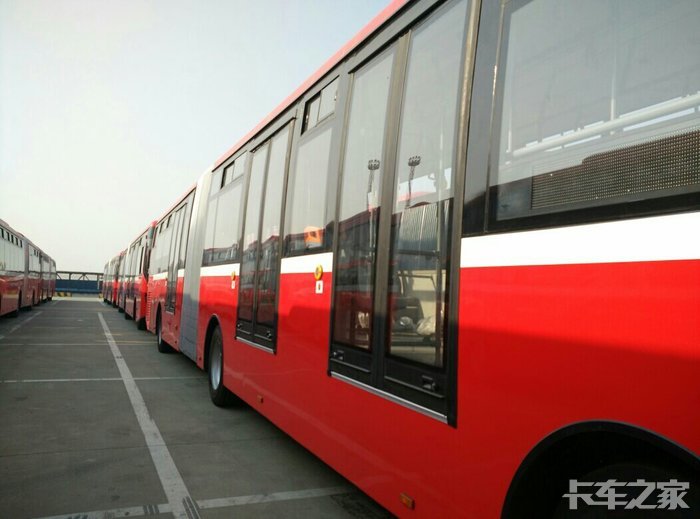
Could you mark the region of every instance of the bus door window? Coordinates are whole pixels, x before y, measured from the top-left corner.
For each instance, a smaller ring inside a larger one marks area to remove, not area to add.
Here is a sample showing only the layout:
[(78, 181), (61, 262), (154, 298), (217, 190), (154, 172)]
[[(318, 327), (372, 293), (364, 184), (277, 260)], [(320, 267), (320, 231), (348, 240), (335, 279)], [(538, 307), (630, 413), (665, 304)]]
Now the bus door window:
[[(358, 380), (420, 406), (447, 415), (447, 363), (450, 254), (453, 231), (454, 141), (457, 130), (468, 0), (451, 0), (397, 41), (396, 65), (392, 66), (394, 50), (386, 51), (354, 76), (340, 200), (331, 357), (331, 370)], [(367, 186), (361, 197), (357, 185)]]
[(238, 336), (269, 348), (275, 347), (277, 289), (279, 280), (280, 246), (280, 229), (282, 212), (283, 192), (291, 128), (291, 123), (253, 152), (245, 224), (237, 331)]
[(182, 206), (176, 211), (174, 220), (171, 227), (172, 231), (172, 238), (170, 243), (169, 252), (168, 275), (166, 293), (166, 310), (170, 312), (175, 312), (175, 299), (178, 276), (177, 259), (182, 228), (186, 206)]

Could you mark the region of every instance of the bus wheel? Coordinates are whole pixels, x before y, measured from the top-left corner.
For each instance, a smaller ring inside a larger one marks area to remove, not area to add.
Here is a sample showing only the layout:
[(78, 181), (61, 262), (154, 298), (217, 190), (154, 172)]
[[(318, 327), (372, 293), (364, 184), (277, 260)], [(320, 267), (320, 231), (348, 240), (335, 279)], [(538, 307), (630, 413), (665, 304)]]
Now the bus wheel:
[[(130, 320), (132, 319), (124, 309), (124, 316), (125, 320)], [(126, 307), (126, 302), (125, 304), (125, 309)], [(135, 311), (134, 314), (135, 316)]]
[(15, 318), (19, 316), (19, 314), (21, 307), (21, 293), (20, 291), (19, 296), (17, 302), (17, 306), (15, 310), (10, 313), (9, 316)]
[(223, 341), (221, 332), (218, 325), (213, 329), (210, 341), (208, 363), (208, 368), (209, 390), (211, 400), (216, 406), (223, 407), (230, 406), (235, 400), (235, 396), (223, 385)]
[(157, 315), (156, 323), (156, 327), (157, 345), (159, 353), (168, 353), (172, 352), (172, 348), (163, 340), (162, 333), (162, 327), (160, 309)]

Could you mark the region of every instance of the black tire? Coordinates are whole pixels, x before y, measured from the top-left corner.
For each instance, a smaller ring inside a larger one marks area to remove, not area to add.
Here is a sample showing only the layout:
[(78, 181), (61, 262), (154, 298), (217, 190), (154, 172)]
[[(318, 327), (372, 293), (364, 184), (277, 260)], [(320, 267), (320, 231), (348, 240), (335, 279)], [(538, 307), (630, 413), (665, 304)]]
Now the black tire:
[(162, 331), (161, 316), (160, 311), (158, 311), (156, 323), (156, 330), (157, 348), (160, 353), (169, 353), (173, 351), (171, 347), (164, 341), (162, 335)]
[(138, 330), (146, 330), (146, 322), (145, 318), (141, 318), (140, 320), (136, 321), (136, 325)]
[(21, 307), (21, 293), (20, 291), (19, 296), (19, 297), (17, 301), (17, 305), (16, 309), (8, 314), (10, 317), (15, 318), (19, 316), (19, 314)]
[(217, 407), (226, 407), (231, 405), (236, 401), (236, 397), (223, 385), (223, 340), (220, 328), (217, 325), (212, 332), (210, 339), (208, 362), (208, 369), (209, 391), (211, 400)]

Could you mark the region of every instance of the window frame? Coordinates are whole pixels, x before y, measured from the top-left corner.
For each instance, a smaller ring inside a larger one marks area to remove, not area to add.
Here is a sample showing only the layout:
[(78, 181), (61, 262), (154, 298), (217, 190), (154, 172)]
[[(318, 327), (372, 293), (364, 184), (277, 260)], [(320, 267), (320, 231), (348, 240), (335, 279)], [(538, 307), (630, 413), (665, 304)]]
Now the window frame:
[[(286, 205), (291, 167), (291, 158), (298, 126), (295, 110), (286, 113), (257, 138), (250, 148), (245, 175), (244, 203), (241, 204), (242, 215), (241, 220), (241, 235), (245, 234), (250, 183), (251, 179), (251, 174), (255, 153), (263, 148), (267, 147), (265, 160), (263, 181), (258, 221), (257, 237), (256, 241), (260, 240), (264, 218), (265, 200), (267, 193), (267, 187), (273, 139), (286, 129), (288, 130), (287, 140), (284, 161), (283, 181), (279, 224), (280, 234), (278, 246), (278, 265), (275, 283), (276, 287), (274, 305), (277, 310), (279, 303), (279, 292), (281, 272), (281, 264), (284, 248), (284, 227), (286, 219)], [(258, 299), (257, 295), (258, 279), (258, 270), (260, 259), (260, 247), (256, 250), (255, 269), (253, 275), (253, 293), (252, 320), (244, 320), (240, 318), (240, 304), (236, 309), (236, 319), (235, 338), (244, 343), (271, 353), (275, 354), (277, 350), (278, 317), (276, 311), (273, 326), (264, 325), (257, 322)], [(243, 242), (243, 236), (241, 236), (239, 260), (242, 266)], [(264, 337), (258, 332), (259, 327), (266, 333)], [(240, 295), (241, 283), (238, 283), (239, 301)]]
[[(444, 365), (440, 368), (389, 355), (390, 330), (386, 318), (388, 294), (374, 298), (375, 311), (372, 328), (376, 346), (370, 352), (342, 344), (346, 358), (338, 358), (337, 352), (338, 346), (333, 344), (333, 335), (329, 333), (329, 375), (455, 427), (457, 416), (456, 388), (457, 384), (457, 327), (453, 324), (458, 322), (459, 272), (462, 226), (462, 212), (466, 164), (466, 139), (476, 37), (481, 2), (469, 0), (466, 9), (465, 26), (462, 37), (459, 82), (457, 89), (452, 155), (453, 179), (453, 213), (451, 221), (451, 247), (445, 251), (449, 284), (446, 289), (450, 299), (444, 317), (451, 323), (444, 339)], [(392, 210), (398, 148), (406, 84), (410, 46), (414, 34), (433, 14), (449, 2), (434, 2), (419, 15), (408, 16), (409, 21), (387, 31), (387, 37), (370, 45), (349, 62), (348, 70), (354, 75), (392, 45), (397, 44), (384, 139), (382, 163), (383, 177), (380, 208), (383, 212)], [(375, 274), (375, 291), (388, 292), (389, 282), (389, 253), (383, 245), (390, 243), (391, 218), (385, 216), (379, 230), (377, 258), (373, 267)], [(423, 400), (419, 387), (406, 385), (407, 377), (434, 376), (441, 373), (442, 398)], [(345, 123), (341, 140), (344, 149), (339, 164), (343, 164), (348, 127)], [(400, 380), (392, 380), (390, 373), (399, 370)], [(335, 227), (338, 223), (340, 203), (336, 203)], [(332, 300), (331, 316), (335, 315), (335, 291)], [(350, 109), (351, 90), (346, 101), (346, 112)], [(338, 254), (338, 243), (333, 248), (335, 265)]]
[[(210, 173), (212, 180), (207, 195), (207, 201), (203, 233), (203, 239), (206, 239), (209, 222), (209, 212), (212, 203), (216, 203), (218, 208), (219, 200), (223, 194), (234, 188), (234, 180), (238, 178), (234, 174), (236, 170), (235, 165), (244, 157), (243, 170), (241, 174), (242, 193), (238, 209), (239, 213), (236, 246), (236, 255), (231, 259), (214, 260), (206, 257), (207, 243), (203, 243), (202, 252), (201, 266), (211, 266), (241, 263), (241, 246), (243, 238), (243, 224), (247, 194), (248, 170), (251, 162), (250, 143), (247, 143), (221, 165)], [(216, 229), (218, 222), (216, 218), (216, 210), (213, 215), (212, 247), (216, 240)], [(223, 172), (231, 171), (231, 180), (224, 182), (227, 177)], [(219, 182), (215, 182), (217, 176), (220, 176)]]
[[(331, 140), (329, 148), (328, 167), (324, 202), (325, 206), (324, 214), (323, 241), (320, 247), (307, 250), (290, 250), (289, 244), (289, 235), (285, 226), (281, 228), (281, 239), (283, 243), (282, 258), (288, 258), (328, 252), (332, 251), (334, 236), (334, 224), (336, 216), (338, 176), (341, 158), (342, 134), (346, 118), (347, 100), (350, 79), (348, 72), (348, 61), (344, 61), (327, 73), (324, 80), (308, 91), (306, 95), (298, 104), (297, 110), (301, 113), (301, 124), (295, 124), (294, 128), (289, 162), (284, 192), (283, 222), (286, 227), (294, 201), (289, 199), (293, 194), (290, 189), (296, 168), (300, 148), (309, 140), (331, 127)], [(320, 94), (322, 90), (336, 79), (338, 80), (335, 110), (313, 127), (303, 131), (303, 119), (307, 103)]]
[(500, 139), (502, 113), (504, 101), (505, 67), (505, 57), (509, 23), (507, 19), (508, 6), (527, 3), (532, 0), (512, 1), (499, 6), (483, 5), (479, 30), (480, 38), (475, 71), (474, 97), (487, 101), (473, 105), (470, 119), (473, 127), (481, 130), (469, 132), (468, 170), (470, 177), (466, 187), (463, 214), (463, 236), (474, 236), (486, 233), (500, 233), (527, 230), (544, 229), (581, 224), (600, 223), (647, 216), (680, 213), (698, 209), (700, 205), (700, 189), (681, 188), (651, 195), (645, 192), (596, 201), (562, 204), (529, 211), (525, 214), (505, 219), (499, 219), (497, 213), (498, 184), (495, 170), (499, 163), (498, 151)]

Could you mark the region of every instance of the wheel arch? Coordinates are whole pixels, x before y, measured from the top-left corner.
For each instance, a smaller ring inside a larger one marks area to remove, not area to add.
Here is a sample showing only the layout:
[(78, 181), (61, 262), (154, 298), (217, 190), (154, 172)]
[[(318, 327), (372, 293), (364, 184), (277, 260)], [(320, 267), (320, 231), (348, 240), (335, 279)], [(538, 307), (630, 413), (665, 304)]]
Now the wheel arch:
[(700, 458), (687, 448), (657, 433), (638, 426), (622, 422), (598, 420), (574, 423), (558, 429), (539, 442), (525, 457), (513, 476), (504, 501), (501, 518), (535, 517), (562, 498), (568, 487), (568, 479), (574, 479), (594, 470), (617, 463), (633, 462), (677, 470), (690, 476), (700, 473)]

